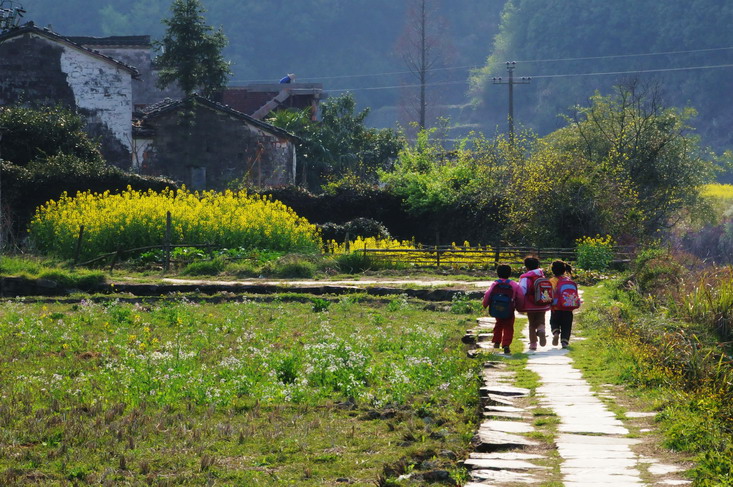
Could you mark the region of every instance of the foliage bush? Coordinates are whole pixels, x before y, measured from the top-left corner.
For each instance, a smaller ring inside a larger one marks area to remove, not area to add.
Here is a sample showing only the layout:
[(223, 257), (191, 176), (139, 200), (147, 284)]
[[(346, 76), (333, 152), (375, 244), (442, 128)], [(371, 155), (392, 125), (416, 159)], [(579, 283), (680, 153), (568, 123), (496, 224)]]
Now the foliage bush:
[(181, 272), (182, 275), (197, 276), (205, 275), (208, 276), (215, 276), (223, 272), (226, 267), (226, 262), (220, 258), (209, 260), (202, 260), (189, 263), (185, 267)]
[(607, 236), (585, 237), (576, 240), (576, 246), (577, 266), (583, 269), (603, 271), (608, 269), (614, 258), (614, 242), (610, 235)]
[(274, 261), (270, 261), (263, 266), (261, 270), (263, 274), (270, 275), (281, 278), (313, 278), (317, 269), (317, 265), (306, 256), (294, 254), (296, 255), (288, 255)]
[(370, 257), (362, 252), (355, 252), (349, 253), (338, 254), (336, 257), (336, 263), (340, 271), (344, 273), (351, 274), (361, 273), (367, 270), (375, 269), (376, 265)]
[(129, 189), (120, 194), (84, 192), (73, 198), (64, 194), (58, 201), (51, 201), (39, 208), (30, 226), (30, 237), (33, 244), (40, 251), (67, 258), (72, 258), (81, 224), (85, 227), (81, 255), (83, 259), (121, 248), (126, 249), (163, 244), (166, 230), (166, 211), (172, 214), (171, 243), (210, 244), (223, 247), (310, 252), (320, 251), (321, 242), (316, 227), (281, 203), (262, 197), (230, 192), (218, 193), (213, 192), (193, 193), (183, 190), (176, 193), (168, 190), (158, 193), (153, 191), (141, 192)]
[(104, 162), (97, 143), (84, 133), (84, 120), (77, 114), (62, 106), (35, 108), (16, 106), (0, 107), (0, 125), (3, 129), (3, 136), (0, 140), (0, 153), (3, 159), (15, 165), (24, 167), (34, 162), (42, 162), (55, 156), (65, 155), (87, 163), (99, 166)]
[(381, 223), (373, 219), (360, 217), (340, 225), (332, 223), (327, 223), (319, 226), (324, 241), (336, 240), (337, 241), (344, 241), (347, 236), (354, 237), (358, 236), (367, 237), (373, 237), (381, 239), (388, 239), (391, 237), (386, 227)]
[(674, 287), (679, 281), (679, 277), (686, 271), (673, 257), (672, 253), (668, 249), (654, 247), (641, 250), (635, 259), (633, 266), (633, 280), (639, 293), (643, 295), (651, 295), (655, 297), (663, 297), (662, 291)]

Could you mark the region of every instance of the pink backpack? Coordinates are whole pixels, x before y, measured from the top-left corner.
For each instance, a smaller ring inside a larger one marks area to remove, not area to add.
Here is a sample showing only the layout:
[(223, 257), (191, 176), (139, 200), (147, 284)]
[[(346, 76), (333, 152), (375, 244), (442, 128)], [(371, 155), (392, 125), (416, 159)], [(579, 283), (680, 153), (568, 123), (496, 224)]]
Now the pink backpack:
[(580, 296), (579, 296), (577, 284), (568, 277), (563, 276), (558, 278), (558, 280), (553, 299), (553, 307), (557, 310), (573, 310), (579, 308), (581, 304)]
[(552, 285), (549, 279), (543, 276), (535, 275), (534, 276), (528, 277), (526, 298), (533, 304), (537, 306), (543, 306), (551, 304), (553, 301), (553, 290)]

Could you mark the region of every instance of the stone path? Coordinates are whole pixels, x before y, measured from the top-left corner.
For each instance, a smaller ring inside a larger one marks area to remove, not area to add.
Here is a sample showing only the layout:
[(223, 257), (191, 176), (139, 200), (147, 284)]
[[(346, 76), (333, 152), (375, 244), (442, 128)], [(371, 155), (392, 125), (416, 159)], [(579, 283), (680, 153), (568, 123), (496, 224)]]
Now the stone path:
[[(675, 465), (666, 465), (637, 453), (633, 447), (642, 443), (642, 439), (630, 438), (628, 429), (607, 407), (573, 366), (567, 350), (549, 345), (536, 352), (528, 350), (527, 341), (519, 342), (515, 339), (511, 349), (528, 353), (527, 368), (538, 375), (541, 383), (535, 391), (534, 398), (530, 398), (531, 391), (510, 386), (515, 377), (499, 360), (486, 362), (483, 374), (484, 385), (480, 391), (484, 408), (484, 418), (476, 437), (476, 450), (464, 463), (470, 470), (471, 481), (465, 487), (495, 487), (540, 484), (553, 481), (567, 487), (622, 487), (690, 485), (690, 481), (681, 479), (682, 468)], [(486, 351), (496, 352), (490, 340), (494, 324), (493, 318), (478, 318), (477, 328), (468, 331), (464, 341), (476, 345), (473, 355), (486, 357)], [(553, 442), (542, 441), (542, 434), (533, 424), (534, 419), (544, 417), (549, 409), (557, 421)], [(626, 413), (627, 417), (641, 417), (652, 413)]]

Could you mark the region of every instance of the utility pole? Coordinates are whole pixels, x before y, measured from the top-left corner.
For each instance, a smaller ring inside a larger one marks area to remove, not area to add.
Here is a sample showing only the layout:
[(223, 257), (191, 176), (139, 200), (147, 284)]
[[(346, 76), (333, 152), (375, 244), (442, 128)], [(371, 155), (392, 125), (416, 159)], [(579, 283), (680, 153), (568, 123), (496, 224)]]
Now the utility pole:
[[(0, 151), (0, 252), (4, 251), (5, 245), (4, 220), (2, 198), (2, 156)], [(0, 150), (2, 146), (2, 139), (3, 135), (4, 127), (0, 126)]]
[(507, 69), (509, 73), (508, 80), (504, 80), (500, 77), (491, 78), (494, 84), (507, 84), (508, 86), (509, 101), (508, 110), (508, 126), (510, 143), (514, 146), (514, 126), (513, 103), (513, 86), (516, 84), (529, 84), (532, 78), (528, 77), (523, 77), (518, 79), (514, 79), (513, 72), (516, 66), (516, 61), (506, 62)]

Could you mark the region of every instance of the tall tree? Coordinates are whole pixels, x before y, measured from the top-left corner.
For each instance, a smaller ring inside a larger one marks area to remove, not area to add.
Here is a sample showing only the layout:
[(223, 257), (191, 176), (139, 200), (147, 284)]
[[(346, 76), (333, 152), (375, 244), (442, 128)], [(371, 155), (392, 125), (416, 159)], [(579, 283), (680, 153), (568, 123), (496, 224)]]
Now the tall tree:
[(437, 0), (411, 0), (407, 13), (407, 17), (403, 32), (397, 42), (397, 50), (412, 76), (417, 82), (419, 91), (415, 109), (418, 125), (420, 129), (426, 128), (428, 107), (429, 103), (427, 89), (435, 68), (444, 61), (446, 52), (445, 39), (445, 23), (439, 14)]
[(164, 88), (176, 81), (187, 96), (199, 89), (202, 95), (209, 97), (225, 85), (231, 73), (229, 63), (222, 57), (222, 49), (228, 44), (222, 29), (216, 31), (205, 23), (204, 9), (199, 0), (174, 0), (171, 9), (171, 18), (162, 20), (167, 27), (166, 33), (162, 41), (156, 43), (162, 50), (162, 54), (156, 58), (160, 71), (158, 86)]

